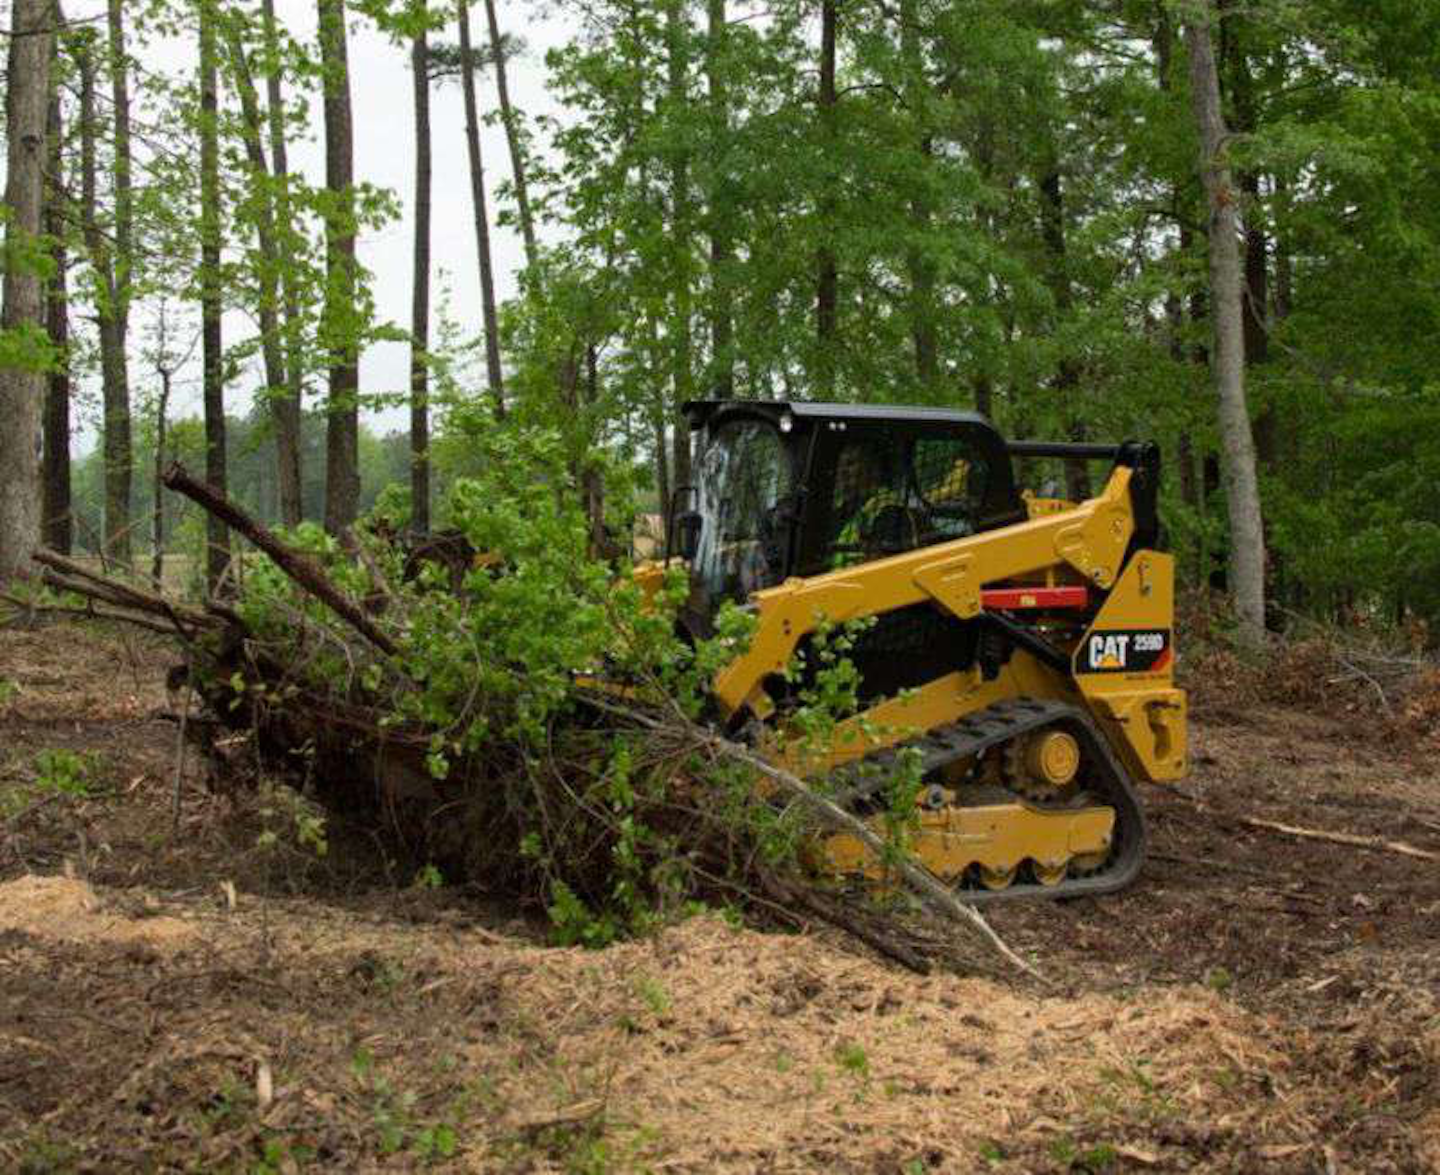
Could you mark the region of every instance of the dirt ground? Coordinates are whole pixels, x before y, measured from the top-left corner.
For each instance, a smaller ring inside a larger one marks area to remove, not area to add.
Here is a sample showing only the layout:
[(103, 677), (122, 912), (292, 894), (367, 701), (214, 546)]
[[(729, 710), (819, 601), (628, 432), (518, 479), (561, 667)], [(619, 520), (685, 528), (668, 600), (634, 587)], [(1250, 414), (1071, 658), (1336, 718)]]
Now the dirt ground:
[(0, 1169), (28, 1171), (211, 1170), (267, 1173), (305, 1170), (919, 1172), (1213, 1171), (1440, 1172), (1440, 861), (1307, 839), (1246, 825), (1247, 817), (1399, 841), (1440, 854), (1440, 767), (1433, 755), (1381, 744), (1363, 727), (1274, 708), (1208, 706), (1195, 718), (1193, 772), (1181, 789), (1147, 791), (1153, 853), (1141, 881), (1121, 896), (994, 910), (994, 926), (1049, 977), (1050, 987), (942, 973), (918, 978), (823, 934), (757, 934), (706, 916), (605, 952), (552, 949), (477, 894), (389, 874), (381, 846), (332, 830), (322, 858), (306, 811), (285, 798), (212, 791), (193, 755), (176, 791), (176, 729), (165, 719), (164, 646), (100, 629), (0, 630)]

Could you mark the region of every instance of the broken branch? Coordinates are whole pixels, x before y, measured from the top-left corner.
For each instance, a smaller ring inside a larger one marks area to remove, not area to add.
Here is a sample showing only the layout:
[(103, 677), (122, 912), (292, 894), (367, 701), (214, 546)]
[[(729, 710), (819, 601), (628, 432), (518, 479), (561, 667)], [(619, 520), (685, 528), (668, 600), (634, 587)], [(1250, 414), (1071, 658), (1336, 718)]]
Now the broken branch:
[(1241, 817), (1240, 822), (1246, 826), (1280, 833), (1298, 838), (1322, 841), (1386, 852), (1429, 861), (1440, 860), (1440, 853), (1425, 850), (1401, 841), (1394, 841), (1378, 836), (1368, 836), (1294, 826), (1252, 817)]
[(394, 642), (370, 620), (359, 607), (340, 592), (313, 559), (283, 543), (266, 527), (242, 511), (212, 487), (193, 478), (177, 461), (169, 467), (162, 478), (166, 487), (189, 498), (237, 532), (266, 554), (291, 579), (326, 605), (382, 652), (393, 656), (398, 650)]

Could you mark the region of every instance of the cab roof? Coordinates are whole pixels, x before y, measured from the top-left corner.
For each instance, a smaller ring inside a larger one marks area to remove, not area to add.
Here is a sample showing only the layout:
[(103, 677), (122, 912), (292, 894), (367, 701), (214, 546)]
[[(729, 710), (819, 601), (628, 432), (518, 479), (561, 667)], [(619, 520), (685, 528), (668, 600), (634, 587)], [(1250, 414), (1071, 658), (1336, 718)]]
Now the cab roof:
[(925, 406), (828, 402), (793, 400), (735, 400), (708, 399), (687, 401), (682, 407), (693, 429), (705, 428), (719, 414), (759, 415), (776, 419), (788, 414), (796, 418), (847, 421), (978, 425), (994, 431), (995, 426), (988, 418), (976, 412)]

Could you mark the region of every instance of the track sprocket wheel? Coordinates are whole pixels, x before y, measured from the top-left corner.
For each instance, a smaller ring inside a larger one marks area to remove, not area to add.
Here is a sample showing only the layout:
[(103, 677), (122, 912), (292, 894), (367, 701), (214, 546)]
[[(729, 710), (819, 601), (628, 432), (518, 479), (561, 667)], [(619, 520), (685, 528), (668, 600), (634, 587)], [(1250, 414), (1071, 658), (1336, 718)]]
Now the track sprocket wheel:
[(1007, 743), (1001, 750), (1001, 767), (1006, 784), (1019, 795), (1039, 804), (1052, 803), (1070, 798), (1075, 791), (1081, 763), (1081, 753), (1078, 741), (1067, 731), (1051, 728), (1038, 730)]

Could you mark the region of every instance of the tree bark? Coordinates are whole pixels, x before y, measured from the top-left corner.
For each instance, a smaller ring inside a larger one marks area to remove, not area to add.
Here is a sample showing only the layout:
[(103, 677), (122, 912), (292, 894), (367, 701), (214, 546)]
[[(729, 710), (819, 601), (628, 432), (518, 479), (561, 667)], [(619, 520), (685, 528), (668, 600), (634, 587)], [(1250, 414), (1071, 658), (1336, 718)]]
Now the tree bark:
[[(653, 375), (651, 424), (653, 432), (656, 483), (659, 509), (662, 521), (662, 546), (668, 543), (673, 519), (674, 489), (679, 483), (671, 479), (667, 421), (667, 402), (665, 381), (662, 375), (662, 344), (659, 337), (659, 323), (654, 311), (647, 311), (643, 346), (649, 360), (647, 367)], [(663, 553), (670, 554), (667, 547)]]
[(362, 608), (343, 594), (328, 578), (321, 567), (311, 556), (282, 542), (270, 531), (241, 510), (223, 494), (207, 484), (196, 481), (179, 463), (174, 463), (164, 472), (163, 481), (166, 487), (191, 499), (226, 528), (233, 528), (268, 556), (287, 575), (312, 595), (326, 604), (380, 651), (388, 655), (394, 655), (399, 649), (390, 637), (376, 626)]
[(129, 295), (132, 284), (134, 259), (133, 246), (133, 197), (128, 58), (125, 42), (123, 18), (123, 0), (108, 0), (107, 16), (114, 144), (113, 180), (115, 208), (114, 224), (116, 280), (119, 300), (118, 313), (121, 329), (122, 355), (128, 323)]
[[(936, 266), (924, 242), (931, 230), (932, 216), (929, 200), (922, 195), (910, 200), (912, 227), (920, 241), (908, 250), (906, 262), (910, 284), (910, 301), (911, 333), (917, 380), (927, 401), (935, 401), (940, 395), (939, 345), (936, 328), (937, 314), (935, 302)], [(922, 154), (928, 159), (933, 149), (928, 137), (921, 147)]]
[(48, 181), (45, 191), (45, 227), (52, 240), (52, 259), (54, 270), (46, 290), (47, 329), (54, 354), (54, 365), (48, 377), (45, 407), (43, 474), (43, 534), (46, 545), (64, 554), (70, 554), (73, 534), (71, 490), (71, 433), (70, 412), (71, 390), (67, 275), (66, 214), (62, 151), (64, 131), (60, 91), (54, 72), (56, 58), (52, 44), (50, 91), (47, 118), (48, 154)]
[[(1172, 91), (1172, 67), (1174, 44), (1174, 29), (1169, 11), (1164, 4), (1157, 4), (1157, 26), (1152, 36), (1152, 49), (1155, 57), (1157, 89), (1166, 94)], [(1187, 423), (1181, 428), (1177, 441), (1177, 457), (1181, 498), (1186, 505), (1198, 511), (1201, 505), (1197, 488), (1193, 439)], [(1184, 364), (1186, 359), (1183, 341), (1185, 319), (1184, 308), (1180, 294), (1176, 289), (1167, 294), (1165, 307), (1169, 330), (1169, 349), (1172, 360), (1179, 366)], [(1182, 258), (1190, 252), (1190, 232), (1186, 220), (1180, 216), (1181, 198), (1178, 184), (1170, 191), (1170, 206), (1175, 215), (1178, 238), (1178, 253)]]
[[(24, 238), (36, 238), (41, 232), (52, 41), (51, 0), (13, 0), (7, 71), (6, 118), (7, 169), (5, 203), (11, 214), (5, 229), (8, 262), (0, 291), (0, 326), (6, 331), (42, 332), (42, 276), (18, 261), (11, 248)], [(30, 575), (29, 556), (41, 539), (42, 502), (39, 461), (40, 429), (45, 382), (44, 372), (19, 366), (0, 369), (0, 585)]]
[(284, 361), (284, 342), (280, 317), (280, 290), (281, 260), (272, 199), (270, 170), (262, 142), (262, 123), (257, 91), (236, 20), (226, 21), (226, 41), (233, 79), (241, 103), (244, 146), (252, 176), (255, 230), (260, 257), (258, 277), (258, 311), (263, 365), (266, 379), (265, 400), (271, 415), (274, 432), (280, 517), (291, 528), (301, 522), (302, 508), (300, 461), (300, 404), (289, 393)]
[(355, 227), (353, 181), (353, 127), (344, 0), (316, 0), (323, 76), (326, 159), (326, 184), (334, 204), (326, 218), (326, 296), (322, 324), (329, 364), (327, 409), (325, 527), (330, 534), (340, 536), (356, 521), (359, 502), (358, 442), (358, 347), (356, 337)]
[[(1276, 233), (1275, 260), (1275, 282), (1273, 311), (1276, 321), (1282, 321), (1290, 315), (1293, 297), (1293, 268), (1289, 245), (1283, 227)], [(1288, 182), (1282, 175), (1276, 175), (1273, 179), (1278, 218), (1283, 226), (1290, 207), (1290, 195)]]
[(133, 460), (132, 425), (128, 385), (128, 320), (133, 273), (133, 205), (128, 60), (124, 36), (122, 0), (108, 0), (107, 15), (113, 130), (114, 249), (113, 262), (113, 304), (109, 331), (102, 333), (102, 369), (108, 372), (105, 382), (113, 388), (113, 396), (106, 396), (107, 470), (115, 485), (106, 498), (114, 510), (107, 510), (107, 544), (113, 557), (128, 564), (131, 554)]
[(939, 395), (939, 356), (935, 294), (937, 267), (928, 244), (933, 218), (932, 200), (926, 188), (933, 159), (934, 141), (925, 111), (929, 91), (915, 0), (902, 0), (898, 9), (904, 104), (913, 128), (913, 142), (921, 159), (908, 203), (910, 239), (904, 249), (904, 262), (909, 283), (908, 314), (917, 381), (927, 402), (935, 402)]
[[(1069, 276), (1063, 187), (1059, 163), (1051, 157), (1040, 178), (1042, 235), (1047, 255), (1047, 280), (1054, 302), (1057, 322), (1068, 316), (1073, 306), (1073, 293)], [(1081, 391), (1080, 368), (1068, 351), (1063, 351), (1058, 361), (1055, 387), (1062, 417), (1066, 422), (1066, 432), (1071, 440), (1082, 441), (1086, 438), (1085, 413), (1080, 401)], [(1065, 461), (1066, 496), (1073, 501), (1084, 501), (1090, 497), (1092, 490), (1087, 463), (1080, 460)]]
[[(592, 458), (587, 458), (581, 477), (581, 489), (589, 526), (592, 557), (606, 559), (629, 553), (628, 549), (617, 549), (605, 528), (605, 489), (601, 466)], [(593, 413), (599, 401), (598, 347), (593, 341), (585, 346), (585, 405), (587, 412)]]
[(303, 483), (304, 472), (302, 427), (304, 379), (299, 288), (295, 266), (295, 242), (290, 199), (285, 114), (278, 32), (273, 0), (261, 0), (262, 34), (269, 66), (266, 80), (271, 172), (275, 182), (275, 206), (276, 238), (282, 298), (282, 330), (286, 393), (284, 407), (296, 437), (295, 465), (301, 489), (300, 503), (294, 522), (299, 523), (304, 513)]
[(673, 554), (668, 545), (674, 518), (674, 497), (669, 472), (669, 462), (664, 412), (658, 408), (654, 414), (655, 475), (663, 535), (658, 547), (663, 558)]
[(1257, 480), (1254, 441), (1246, 400), (1243, 341), (1242, 276), (1238, 244), (1236, 196), (1225, 154), (1227, 131), (1221, 109), (1217, 69), (1210, 31), (1214, 13), (1213, 4), (1206, 0), (1204, 18), (1187, 17), (1184, 36), (1190, 53), (1192, 104), (1201, 145), (1199, 164), (1209, 211), (1209, 265), (1214, 351), (1211, 364), (1218, 395), (1219, 427), (1230, 534), (1229, 589), (1243, 641), (1259, 645), (1264, 635), (1265, 590), (1264, 585), (1265, 545)]
[[(131, 424), (125, 347), (127, 328), (129, 227), (128, 208), (129, 159), (122, 162), (122, 153), (129, 154), (128, 123), (116, 110), (112, 180), (117, 199), (114, 232), (108, 235), (101, 226), (97, 192), (99, 127), (96, 106), (96, 73), (91, 39), (79, 40), (76, 51), (80, 75), (80, 124), (82, 168), (82, 216), (85, 240), (95, 280), (95, 313), (99, 342), (103, 409), (102, 442), (105, 494), (102, 547), (107, 554), (128, 563), (130, 555), (130, 523), (132, 464)], [(106, 15), (112, 22), (109, 56), (112, 70), (112, 100), (116, 87), (114, 74), (126, 72), (122, 41), (118, 53), (114, 43), (119, 13), (114, 0)], [(124, 179), (126, 215), (121, 214), (122, 175)]]
[(499, 28), (495, 0), (485, 0), (485, 5), (495, 71), (502, 126), (505, 131), (515, 190), (518, 216), (522, 234), (527, 264), (532, 267), (538, 262), (538, 249), (528, 191), (525, 151), (517, 116), (509, 96), (507, 73), (507, 56), (503, 37)]
[(973, 382), (973, 398), (975, 411), (988, 418), (993, 417), (993, 383), (990, 376), (982, 373), (976, 376)]
[(411, 527), (419, 535), (430, 532), (430, 489), (428, 371), (432, 161), (430, 116), (429, 55), (427, 34), (423, 26), (412, 40), (412, 60), (416, 162), (415, 173), (410, 382)]
[[(1253, 370), (1269, 361), (1268, 308), (1268, 243), (1263, 224), (1260, 175), (1251, 168), (1238, 174), (1245, 247), (1244, 258), (1244, 293), (1242, 304), (1245, 361), (1248, 370)], [(1224, 16), (1227, 33), (1223, 41), (1236, 133), (1250, 136), (1256, 131), (1258, 119), (1253, 80), (1246, 55), (1243, 18), (1237, 11)], [(1262, 467), (1271, 468), (1275, 462), (1275, 436), (1277, 424), (1273, 410), (1267, 403), (1261, 403), (1253, 428), (1258, 460)]]
[[(201, 242), (200, 289), (202, 332), (202, 371), (207, 481), (222, 495), (227, 490), (226, 431), (223, 382), (220, 194), (218, 136), (217, 51), (217, 0), (201, 0), (199, 26), (200, 156)], [(210, 517), (207, 521), (206, 583), (214, 593), (229, 563), (229, 531), (217, 520)]]
[(710, 169), (707, 220), (710, 249), (710, 374), (705, 394), (721, 399), (734, 398), (733, 318), (732, 313), (733, 280), (730, 271), (735, 256), (730, 221), (733, 211), (728, 182), (730, 127), (729, 95), (726, 83), (728, 31), (725, 0), (707, 0), (707, 40), (706, 65), (710, 128)]
[[(672, 146), (669, 164), (669, 241), (673, 270), (672, 287), (673, 303), (667, 334), (670, 346), (672, 399), (672, 474), (675, 486), (689, 484), (691, 459), (690, 432), (678, 409), (694, 396), (692, 318), (692, 204), (690, 186), (690, 162), (688, 148)], [(666, 0), (667, 95), (670, 118), (679, 120), (688, 104), (687, 79), (689, 65), (688, 36), (683, 0)]]
[(475, 60), (471, 46), (469, 15), (469, 0), (456, 0), (458, 37), (460, 48), (462, 90), (466, 124), (466, 136), (482, 298), (482, 309), (488, 382), (497, 417), (505, 417), (505, 404), (497, 309), (480, 139), (478, 110), (474, 74)]
[[(816, 327), (817, 337), (817, 390), (823, 398), (833, 398), (836, 384), (835, 351), (838, 321), (838, 269), (835, 255), (828, 242), (833, 226), (835, 206), (827, 183), (819, 198), (819, 235), (821, 243), (817, 251)], [(823, 152), (827, 158), (833, 157), (835, 147), (837, 104), (836, 80), (837, 0), (822, 0), (818, 100), (818, 108)]]
[(156, 426), (153, 468), (154, 478), (152, 512), (152, 555), (151, 578), (157, 592), (163, 588), (164, 524), (164, 507), (163, 474), (166, 466), (167, 416), (171, 393), (172, 371), (162, 363), (156, 367), (161, 381), (161, 388), (156, 407)]

